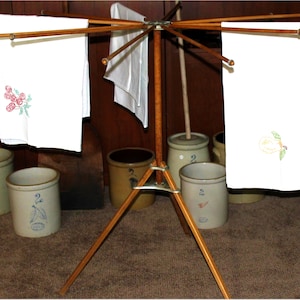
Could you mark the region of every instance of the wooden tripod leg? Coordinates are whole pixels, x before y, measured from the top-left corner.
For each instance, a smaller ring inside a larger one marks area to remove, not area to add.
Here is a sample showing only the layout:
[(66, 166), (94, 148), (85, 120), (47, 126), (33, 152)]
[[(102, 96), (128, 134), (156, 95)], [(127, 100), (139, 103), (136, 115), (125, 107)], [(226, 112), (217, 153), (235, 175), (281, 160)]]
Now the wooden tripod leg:
[[(230, 297), (229, 293), (221, 276), (208, 249), (204, 240), (192, 217), (183, 200), (181, 193), (177, 192), (173, 194), (181, 210), (183, 215), (189, 226), (198, 245), (211, 271), (218, 285), (220, 290), (224, 297), (224, 298), (229, 299)], [(166, 169), (163, 174), (169, 186), (172, 190), (176, 191), (176, 185), (169, 171)], [(162, 167), (165, 167), (164, 163), (162, 163)]]
[[(102, 244), (106, 238), (120, 219), (126, 211), (133, 201), (139, 192), (139, 189), (133, 189), (131, 193), (130, 193), (116, 213), (107, 225), (101, 234), (75, 269), (64, 285), (59, 292), (61, 296), (65, 295), (65, 294), (76, 279)], [(143, 186), (151, 176), (153, 171), (150, 167), (145, 173), (136, 186)], [(152, 163), (156, 165), (156, 162)]]
[(185, 234), (190, 235), (190, 229), (186, 221), (178, 204), (175, 198), (173, 193), (169, 196), (171, 196), (172, 203), (179, 220)]

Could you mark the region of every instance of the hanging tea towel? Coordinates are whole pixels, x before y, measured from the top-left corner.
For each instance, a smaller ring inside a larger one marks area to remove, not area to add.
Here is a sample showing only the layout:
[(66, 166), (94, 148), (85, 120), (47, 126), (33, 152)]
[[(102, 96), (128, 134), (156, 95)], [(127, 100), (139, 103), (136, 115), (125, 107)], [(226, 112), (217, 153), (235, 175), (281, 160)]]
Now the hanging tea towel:
[[(17, 39), (11, 41), (7, 38), (0, 38), (0, 138), (3, 143), (10, 144), (26, 144), (41, 148), (58, 148), (77, 152), (81, 151), (82, 129), (82, 118), (90, 116), (90, 101), (89, 78), (88, 51), (87, 37), (83, 34), (70, 35)], [(81, 19), (35, 16), (0, 15), (1, 33), (10, 33), (65, 29), (84, 28), (88, 27), (88, 20)]]
[[(299, 116), (300, 106), (300, 91), (299, 87), (300, 69), (300, 40), (296, 37), (288, 37), (277, 34), (258, 34), (222, 32), (222, 51), (224, 56), (234, 60), (235, 65), (231, 67), (223, 66), (223, 78), (226, 144), (226, 169), (227, 185), (232, 188), (257, 188), (287, 191), (300, 190), (299, 172), (300, 168), (300, 141), (299, 136), (300, 120)], [(300, 23), (271, 22), (222, 23), (223, 27), (263, 28), (278, 29), (300, 29)]]
[[(119, 104), (125, 107), (136, 115), (136, 116), (143, 124), (144, 128), (148, 127), (148, 37), (145, 36), (138, 41), (124, 50), (116, 56), (108, 63), (104, 78), (114, 82), (114, 101)], [(130, 41), (138, 35), (142, 33), (142, 30), (127, 31), (116, 31), (111, 33), (110, 48), (110, 53), (114, 52)], [(116, 3), (111, 6), (111, 17), (117, 19), (140, 21), (144, 21), (145, 17), (124, 6), (119, 3)]]

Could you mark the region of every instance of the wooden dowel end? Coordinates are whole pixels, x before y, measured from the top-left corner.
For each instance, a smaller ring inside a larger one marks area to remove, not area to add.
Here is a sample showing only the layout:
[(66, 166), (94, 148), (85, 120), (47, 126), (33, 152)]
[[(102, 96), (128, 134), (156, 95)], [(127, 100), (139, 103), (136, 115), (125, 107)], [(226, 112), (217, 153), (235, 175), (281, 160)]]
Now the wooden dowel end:
[(101, 62), (102, 62), (103, 65), (107, 65), (109, 60), (106, 58), (102, 58)]

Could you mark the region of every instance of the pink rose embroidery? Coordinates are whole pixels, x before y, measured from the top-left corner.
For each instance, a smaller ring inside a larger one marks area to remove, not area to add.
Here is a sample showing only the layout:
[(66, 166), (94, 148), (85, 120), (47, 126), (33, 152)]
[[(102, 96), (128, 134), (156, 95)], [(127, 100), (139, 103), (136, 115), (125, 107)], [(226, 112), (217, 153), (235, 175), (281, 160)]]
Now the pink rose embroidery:
[(5, 91), (6, 89), (7, 93), (11, 93), (12, 92), (12, 88), (11, 87), (7, 85), (6, 87), (5, 85)]
[(25, 93), (21, 92), (21, 93), (17, 90), (12, 88), (11, 86), (7, 85), (5, 88), (4, 98), (11, 101), (10, 102), (6, 107), (7, 112), (11, 112), (15, 110), (19, 110), (19, 114), (21, 115), (21, 114), (25, 113), (27, 117), (29, 117), (28, 110), (30, 107), (29, 103), (32, 99), (30, 95), (27, 96), (27, 99)]
[(6, 108), (7, 111), (10, 112), (14, 110), (16, 106), (17, 105), (13, 102), (12, 102), (8, 104)]

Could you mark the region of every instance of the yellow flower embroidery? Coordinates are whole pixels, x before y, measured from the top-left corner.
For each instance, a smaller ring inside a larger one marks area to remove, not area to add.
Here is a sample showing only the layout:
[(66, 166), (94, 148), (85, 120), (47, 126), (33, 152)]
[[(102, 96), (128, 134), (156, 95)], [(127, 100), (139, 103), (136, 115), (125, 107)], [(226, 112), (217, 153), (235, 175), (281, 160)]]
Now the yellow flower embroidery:
[(268, 154), (272, 154), (278, 152), (279, 152), (279, 157), (281, 161), (285, 155), (287, 150), (287, 146), (283, 145), (281, 138), (281, 137), (277, 132), (273, 131), (272, 132), (272, 136), (268, 136), (262, 137), (260, 141), (259, 142), (260, 149), (265, 153)]

